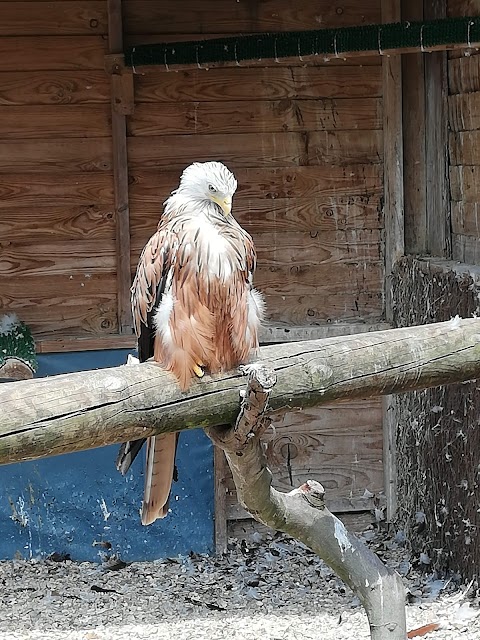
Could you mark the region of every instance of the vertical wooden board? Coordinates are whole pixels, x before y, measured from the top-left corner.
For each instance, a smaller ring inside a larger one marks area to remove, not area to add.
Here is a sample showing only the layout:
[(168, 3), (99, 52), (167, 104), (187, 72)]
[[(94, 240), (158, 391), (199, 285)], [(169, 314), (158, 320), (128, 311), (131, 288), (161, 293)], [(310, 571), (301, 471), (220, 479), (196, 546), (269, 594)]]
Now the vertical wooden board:
[[(425, 146), (425, 98), (424, 53), (402, 55), (402, 102), (404, 162), (404, 200), (405, 253), (421, 254), (426, 252), (426, 169)], [(402, 20), (423, 20), (423, 3), (416, 0), (405, 0), (402, 4)]]
[[(427, 250), (430, 255), (447, 258), (451, 256), (450, 218), (448, 184), (448, 123), (447, 100), (448, 92), (447, 69), (447, 57), (446, 52), (435, 52), (425, 57), (425, 98), (428, 117), (426, 121), (426, 195), (427, 217)], [(440, 3), (436, 0), (424, 0), (425, 19), (439, 19), (446, 16), (446, 3)]]
[[(117, 104), (121, 104), (125, 99), (124, 92), (128, 86), (120, 82), (116, 82), (112, 74), (112, 97), (111, 106), (114, 188), (114, 194), (116, 225), (116, 253), (118, 320), (119, 329), (121, 333), (132, 333), (132, 323), (130, 297), (131, 278), (130, 273), (130, 233), (129, 210), (128, 167), (127, 137), (126, 128), (126, 116), (117, 108)], [(108, 44), (110, 53), (120, 53), (123, 49), (122, 0), (107, 0), (108, 30)]]
[[(385, 251), (385, 276), (389, 278), (395, 263), (404, 253), (403, 149), (402, 128), (402, 80), (401, 57), (397, 55), (383, 58), (382, 64), (383, 76), (383, 103), (384, 125), (383, 135), (384, 147)], [(382, 22), (397, 22), (400, 18), (400, 4), (398, 0), (382, 0)], [(386, 317), (389, 322), (392, 317), (392, 306), (391, 287), (386, 287), (385, 296)]]

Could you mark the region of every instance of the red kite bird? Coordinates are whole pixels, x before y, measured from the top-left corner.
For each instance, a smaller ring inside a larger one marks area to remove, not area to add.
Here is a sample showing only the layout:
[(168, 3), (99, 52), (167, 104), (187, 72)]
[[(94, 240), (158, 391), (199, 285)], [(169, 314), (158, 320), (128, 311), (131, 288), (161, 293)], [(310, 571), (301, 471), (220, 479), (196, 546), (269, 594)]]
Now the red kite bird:
[[(167, 200), (156, 232), (147, 243), (141, 255), (131, 291), (132, 308), (140, 362), (152, 358), (176, 376), (182, 390), (187, 390), (193, 376), (203, 377), (205, 369), (212, 373), (231, 369), (247, 362), (258, 347), (258, 331), (263, 312), (263, 300), (252, 284), (256, 255), (252, 239), (231, 215), (232, 198), (237, 188), (237, 182), (233, 174), (220, 162), (193, 163), (184, 170), (178, 187)], [(173, 476), (177, 434), (169, 433), (147, 438), (145, 485), (142, 509), (142, 524), (146, 525), (167, 515), (170, 490)], [(117, 461), (117, 467), (124, 475), (143, 444), (144, 439), (122, 444)]]

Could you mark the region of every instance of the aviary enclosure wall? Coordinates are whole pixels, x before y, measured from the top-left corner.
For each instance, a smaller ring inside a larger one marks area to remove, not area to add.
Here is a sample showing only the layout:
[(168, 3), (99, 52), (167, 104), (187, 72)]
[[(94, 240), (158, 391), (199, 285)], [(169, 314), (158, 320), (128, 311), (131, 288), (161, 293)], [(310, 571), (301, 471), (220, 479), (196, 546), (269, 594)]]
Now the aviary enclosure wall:
[[(417, 88), (414, 103), (427, 110), (423, 129), (414, 116), (404, 112), (404, 132), (406, 148), (416, 148), (418, 172), (408, 174), (408, 159), (406, 163), (406, 214), (405, 240), (407, 253), (414, 254), (398, 262), (393, 275), (393, 322), (397, 326), (445, 321), (457, 315), (468, 317), (480, 313), (480, 230), (478, 216), (480, 197), (480, 156), (479, 152), (480, 106), (480, 59), (478, 50), (467, 49), (443, 54), (423, 65), (409, 55), (409, 65), (404, 67), (404, 106), (412, 105), (412, 92)], [(396, 522), (404, 528), (416, 554), (424, 551), (432, 569), (459, 571), (465, 577), (477, 577), (480, 561), (478, 488), (479, 484), (480, 454), (478, 425), (480, 401), (478, 380), (467, 383), (396, 396), (391, 407), (392, 423), (398, 425), (395, 444), (398, 476)], [(428, 122), (429, 115), (437, 128), (434, 164), (439, 168), (436, 185), (443, 185), (443, 197), (437, 199), (437, 207), (428, 202)], [(449, 16), (480, 15), (480, 2), (473, 0), (449, 0), (436, 5)], [(436, 77), (437, 94), (429, 90), (428, 75)], [(407, 122), (413, 122), (415, 133), (410, 136)]]
[[(260, 63), (233, 68), (171, 72), (156, 69), (134, 77), (134, 111), (126, 117), (128, 198), (131, 269), (135, 267), (141, 247), (156, 226), (163, 202), (177, 183), (181, 170), (193, 160), (219, 159), (225, 162), (238, 176), (239, 190), (234, 202), (235, 215), (253, 236), (258, 250), (257, 286), (265, 294), (269, 321), (265, 341), (333, 335), (384, 327), (382, 60), (378, 57), (286, 65)], [(116, 127), (112, 126), (111, 77), (105, 70), (105, 56), (109, 51), (107, 2), (102, 0), (61, 0), (50, 2), (0, 2), (0, 304), (2, 311), (14, 311), (32, 327), (40, 353), (133, 347), (132, 333), (118, 322), (122, 284), (118, 219), (115, 201), (118, 176), (114, 176)], [(363, 493), (378, 494), (383, 489), (381, 403), (377, 399), (288, 414), (277, 422), (270, 448), (270, 465), (280, 487), (286, 489), (312, 476), (324, 483), (333, 508), (340, 512), (368, 512), (375, 503)], [(125, 45), (168, 40), (207, 38), (215, 35), (381, 23), (381, 0), (330, 2), (272, 0), (255, 2), (123, 0), (123, 32)], [(217, 460), (217, 520), (245, 518), (236, 503), (232, 485)]]

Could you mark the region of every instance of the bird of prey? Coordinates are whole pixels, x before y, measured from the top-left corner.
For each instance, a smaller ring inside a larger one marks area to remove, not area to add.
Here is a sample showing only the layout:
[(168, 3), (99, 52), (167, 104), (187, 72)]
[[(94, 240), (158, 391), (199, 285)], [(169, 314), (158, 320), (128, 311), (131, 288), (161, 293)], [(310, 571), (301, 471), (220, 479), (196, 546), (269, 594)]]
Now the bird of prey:
[[(211, 373), (230, 370), (248, 361), (258, 348), (258, 330), (263, 315), (264, 301), (252, 284), (256, 261), (256, 254), (252, 239), (231, 214), (232, 198), (238, 185), (234, 175), (220, 162), (192, 163), (184, 170), (178, 187), (164, 203), (164, 210), (156, 231), (142, 251), (131, 291), (132, 309), (140, 362), (152, 359), (175, 375), (182, 390), (186, 390), (194, 376), (201, 378), (206, 370)], [(142, 524), (147, 525), (167, 515), (169, 497), (175, 468), (176, 432), (147, 438), (144, 498), (142, 506)], [(122, 444), (117, 460), (117, 467), (124, 475), (143, 444), (144, 439)]]

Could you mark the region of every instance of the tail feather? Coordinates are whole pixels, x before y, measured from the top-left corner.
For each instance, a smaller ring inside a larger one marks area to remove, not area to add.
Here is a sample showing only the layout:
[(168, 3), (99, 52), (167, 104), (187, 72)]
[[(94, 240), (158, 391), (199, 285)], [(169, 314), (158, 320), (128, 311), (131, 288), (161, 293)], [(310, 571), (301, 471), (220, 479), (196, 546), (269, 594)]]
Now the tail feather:
[(177, 441), (177, 433), (167, 433), (167, 434), (151, 437), (147, 439), (146, 457), (145, 484), (141, 518), (143, 526), (150, 524), (159, 518), (163, 518), (167, 515), (171, 486), (175, 471), (175, 456)]

